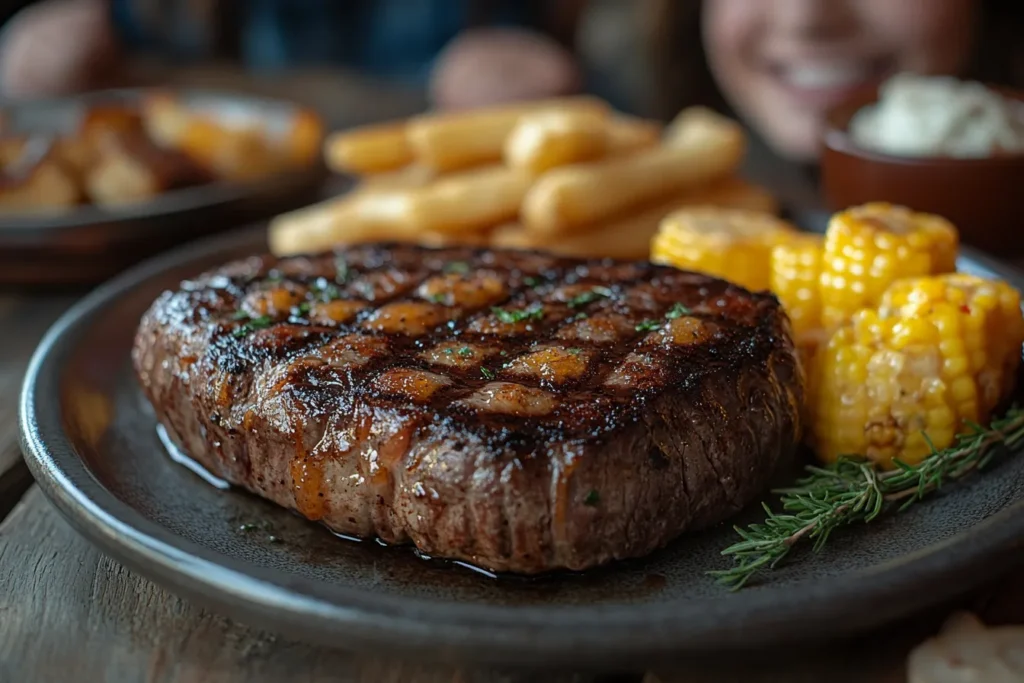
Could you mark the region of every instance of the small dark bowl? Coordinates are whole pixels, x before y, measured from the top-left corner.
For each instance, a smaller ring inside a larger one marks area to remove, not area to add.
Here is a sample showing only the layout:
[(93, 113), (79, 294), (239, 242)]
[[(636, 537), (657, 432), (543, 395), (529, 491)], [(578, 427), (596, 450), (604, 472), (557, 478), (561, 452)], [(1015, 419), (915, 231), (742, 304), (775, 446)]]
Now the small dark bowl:
[[(828, 118), (824, 139), (822, 162), (822, 182), (824, 196), (830, 210), (834, 211), (873, 201), (885, 201), (944, 216), (957, 226), (964, 242), (1004, 256), (1024, 254), (1024, 155), (1011, 155), (979, 159), (931, 158), (908, 158), (884, 154), (859, 148), (848, 133), (849, 121), (858, 110), (877, 101), (877, 92), (850, 101), (833, 111)], [(1024, 92), (997, 88), (1002, 94), (1024, 102)]]

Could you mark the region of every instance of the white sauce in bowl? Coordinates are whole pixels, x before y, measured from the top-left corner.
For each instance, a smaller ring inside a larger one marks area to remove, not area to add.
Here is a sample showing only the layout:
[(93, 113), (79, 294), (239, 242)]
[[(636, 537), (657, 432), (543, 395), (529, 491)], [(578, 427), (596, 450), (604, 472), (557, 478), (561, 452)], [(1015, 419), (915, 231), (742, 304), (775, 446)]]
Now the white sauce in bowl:
[(862, 108), (851, 119), (848, 132), (855, 143), (865, 149), (896, 156), (917, 157), (985, 158), (993, 156), (1024, 153), (1024, 104), (1005, 97), (979, 83), (962, 81), (951, 77), (926, 77), (900, 73), (881, 85), (879, 103)]

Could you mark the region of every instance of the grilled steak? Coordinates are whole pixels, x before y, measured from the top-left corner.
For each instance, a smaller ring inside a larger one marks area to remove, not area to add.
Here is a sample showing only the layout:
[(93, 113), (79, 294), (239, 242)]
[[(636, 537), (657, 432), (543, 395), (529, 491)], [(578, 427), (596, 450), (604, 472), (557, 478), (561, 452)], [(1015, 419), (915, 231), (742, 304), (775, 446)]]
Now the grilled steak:
[(721, 280), (643, 262), (583, 261), (525, 252), (367, 245), (332, 254), (278, 260), (269, 256), (233, 263), (163, 294), (144, 315), (132, 355), (142, 387), (172, 439), (214, 474), (342, 533), (412, 543), (429, 555), (464, 560), (493, 570), (532, 573), (559, 568), (579, 569), (651, 552), (686, 530), (705, 527), (732, 515), (758, 495), (797, 439), (802, 386), (786, 319), (772, 295), (751, 293)]

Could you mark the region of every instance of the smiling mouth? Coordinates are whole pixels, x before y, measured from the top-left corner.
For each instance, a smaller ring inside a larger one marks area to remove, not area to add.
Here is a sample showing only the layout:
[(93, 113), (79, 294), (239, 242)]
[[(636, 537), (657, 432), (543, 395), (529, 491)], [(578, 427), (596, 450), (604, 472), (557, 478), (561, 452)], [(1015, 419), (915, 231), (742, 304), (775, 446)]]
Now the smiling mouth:
[(867, 61), (826, 61), (781, 65), (774, 66), (771, 70), (776, 79), (788, 88), (811, 92), (841, 91), (876, 84), (892, 72), (893, 66), (890, 60), (881, 60)]

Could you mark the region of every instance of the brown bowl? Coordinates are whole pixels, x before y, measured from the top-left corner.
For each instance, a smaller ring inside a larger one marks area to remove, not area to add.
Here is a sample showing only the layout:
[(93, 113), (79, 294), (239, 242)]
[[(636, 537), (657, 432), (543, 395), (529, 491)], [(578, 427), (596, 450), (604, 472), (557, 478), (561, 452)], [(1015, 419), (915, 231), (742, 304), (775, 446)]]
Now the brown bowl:
[[(946, 217), (958, 227), (963, 241), (988, 251), (1006, 255), (1024, 253), (1024, 155), (1012, 155), (979, 159), (931, 158), (909, 158), (888, 155), (859, 148), (847, 132), (850, 120), (859, 109), (877, 101), (877, 92), (850, 101), (833, 111), (828, 118), (823, 142), (822, 181), (824, 196), (830, 210), (834, 211), (873, 201), (885, 201)], [(1024, 92), (997, 88), (1002, 94), (1024, 102)]]

